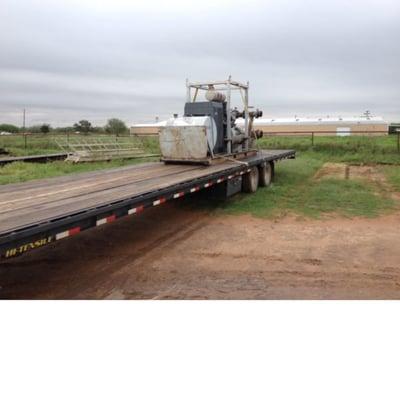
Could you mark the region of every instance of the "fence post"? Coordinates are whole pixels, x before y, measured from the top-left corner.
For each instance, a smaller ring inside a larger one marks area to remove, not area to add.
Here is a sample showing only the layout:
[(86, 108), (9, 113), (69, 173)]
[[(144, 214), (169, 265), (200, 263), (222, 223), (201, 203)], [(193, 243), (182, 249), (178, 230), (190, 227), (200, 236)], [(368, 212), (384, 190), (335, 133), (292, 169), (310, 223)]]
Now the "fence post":
[(312, 139), (311, 137), (312, 141), (311, 139), (312, 143), (312, 148), (314, 145), (314, 132), (312, 132)]
[(27, 150), (27, 135), (28, 134), (24, 133), (24, 149)]

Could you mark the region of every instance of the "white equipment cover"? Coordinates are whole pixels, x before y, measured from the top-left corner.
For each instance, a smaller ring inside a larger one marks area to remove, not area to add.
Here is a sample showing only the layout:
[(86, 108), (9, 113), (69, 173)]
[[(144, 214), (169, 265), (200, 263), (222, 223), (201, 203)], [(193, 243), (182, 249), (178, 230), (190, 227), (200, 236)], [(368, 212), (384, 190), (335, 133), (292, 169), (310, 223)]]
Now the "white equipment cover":
[(216, 124), (212, 118), (205, 116), (199, 116), (197, 117), (188, 117), (172, 118), (168, 120), (165, 126), (160, 128), (159, 138), (161, 153), (164, 159), (192, 161), (198, 161), (205, 160), (216, 144), (217, 136)]

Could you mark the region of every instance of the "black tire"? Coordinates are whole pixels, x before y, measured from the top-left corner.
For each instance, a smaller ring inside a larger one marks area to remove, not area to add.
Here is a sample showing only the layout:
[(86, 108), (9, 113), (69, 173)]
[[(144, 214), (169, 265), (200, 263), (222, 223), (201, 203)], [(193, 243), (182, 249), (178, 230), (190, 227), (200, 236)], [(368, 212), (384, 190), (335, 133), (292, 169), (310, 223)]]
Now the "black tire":
[(257, 190), (259, 182), (259, 174), (258, 167), (252, 167), (250, 172), (244, 175), (243, 174), (242, 188), (243, 192), (249, 193), (253, 193)]
[(268, 162), (259, 167), (259, 186), (264, 187), (269, 186), (271, 183), (273, 179), (273, 164), (272, 164)]

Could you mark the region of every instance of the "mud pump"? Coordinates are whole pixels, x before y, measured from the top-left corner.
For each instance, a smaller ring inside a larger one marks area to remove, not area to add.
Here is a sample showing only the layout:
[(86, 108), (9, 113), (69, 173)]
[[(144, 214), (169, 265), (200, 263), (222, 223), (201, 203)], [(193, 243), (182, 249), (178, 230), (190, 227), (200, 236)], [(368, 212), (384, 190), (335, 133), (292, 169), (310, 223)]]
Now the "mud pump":
[[(249, 111), (248, 96), (249, 85), (235, 81), (230, 78), (225, 81), (197, 82), (193, 83), (186, 81), (187, 99), (185, 104), (183, 117), (175, 116), (167, 121), (165, 126), (161, 128), (159, 137), (162, 159), (165, 163), (196, 163), (208, 165), (220, 160), (244, 158), (256, 153), (255, 141), (262, 136), (262, 131), (253, 130), (253, 120), (262, 116), (262, 110)], [(232, 91), (239, 91), (243, 109), (231, 108)], [(205, 101), (198, 101), (200, 91), (205, 92)]]

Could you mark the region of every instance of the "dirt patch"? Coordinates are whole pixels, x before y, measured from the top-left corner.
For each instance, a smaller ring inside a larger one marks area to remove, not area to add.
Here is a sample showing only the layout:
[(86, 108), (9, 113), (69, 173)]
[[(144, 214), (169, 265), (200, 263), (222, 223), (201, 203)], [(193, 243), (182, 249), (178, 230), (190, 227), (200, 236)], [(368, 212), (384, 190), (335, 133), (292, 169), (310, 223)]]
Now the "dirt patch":
[(1, 298), (111, 299), (366, 299), (400, 299), (400, 250), (398, 245), (400, 237), (400, 214), (372, 219), (307, 220), (293, 217), (277, 220), (258, 219), (249, 216), (215, 217), (202, 212), (195, 212), (181, 209), (178, 202), (90, 231), (0, 265)]
[(347, 164), (341, 163), (325, 163), (316, 173), (314, 176), (315, 179), (332, 178), (340, 179), (344, 179), (346, 175), (346, 168), (348, 167)]
[(316, 179), (332, 178), (339, 179), (365, 179), (377, 183), (381, 184), (386, 183), (386, 177), (378, 166), (368, 165), (364, 166), (356, 165), (351, 165), (343, 163), (325, 163), (317, 172), (314, 177)]

